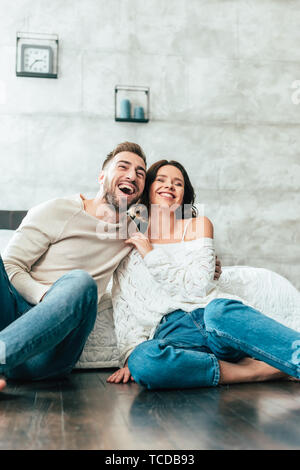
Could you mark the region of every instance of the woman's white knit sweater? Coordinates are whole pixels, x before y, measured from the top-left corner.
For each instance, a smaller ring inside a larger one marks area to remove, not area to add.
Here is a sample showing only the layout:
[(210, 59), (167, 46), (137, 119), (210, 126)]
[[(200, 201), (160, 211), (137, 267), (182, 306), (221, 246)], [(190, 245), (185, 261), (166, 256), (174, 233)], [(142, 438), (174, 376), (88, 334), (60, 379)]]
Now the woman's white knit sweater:
[(120, 357), (121, 368), (132, 351), (138, 344), (153, 337), (156, 328), (162, 317), (166, 314), (179, 309), (189, 312), (198, 308), (203, 308), (212, 300), (216, 298), (230, 298), (243, 301), (240, 297), (225, 292), (221, 292), (218, 286), (218, 281), (214, 281), (215, 265), (215, 257), (214, 240), (210, 238), (201, 238), (190, 241), (182, 241), (178, 243), (162, 244), (153, 244), (153, 249), (143, 259), (135, 248), (120, 264), (114, 275), (112, 295), (115, 328)]

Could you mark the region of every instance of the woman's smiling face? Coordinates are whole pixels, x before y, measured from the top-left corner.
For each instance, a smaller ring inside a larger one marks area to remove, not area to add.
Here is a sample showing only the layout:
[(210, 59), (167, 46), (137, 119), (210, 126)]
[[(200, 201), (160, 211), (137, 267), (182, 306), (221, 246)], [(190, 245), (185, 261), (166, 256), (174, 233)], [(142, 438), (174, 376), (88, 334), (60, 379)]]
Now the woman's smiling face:
[(157, 172), (156, 177), (150, 188), (150, 204), (156, 204), (165, 207), (178, 206), (182, 205), (184, 194), (184, 178), (180, 170), (176, 167), (172, 165), (163, 165)]

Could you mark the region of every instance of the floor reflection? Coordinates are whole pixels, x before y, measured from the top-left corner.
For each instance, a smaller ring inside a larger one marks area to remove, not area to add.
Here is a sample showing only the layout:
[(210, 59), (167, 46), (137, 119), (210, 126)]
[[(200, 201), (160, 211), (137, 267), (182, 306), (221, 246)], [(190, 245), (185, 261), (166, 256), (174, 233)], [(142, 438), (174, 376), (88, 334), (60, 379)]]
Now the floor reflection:
[(147, 429), (165, 431), (171, 443), (182, 448), (199, 449), (289, 449), (300, 448), (300, 407), (299, 384), (273, 382), (261, 384), (245, 384), (202, 389), (151, 391), (143, 390), (136, 396), (130, 409), (130, 426), (145, 433)]

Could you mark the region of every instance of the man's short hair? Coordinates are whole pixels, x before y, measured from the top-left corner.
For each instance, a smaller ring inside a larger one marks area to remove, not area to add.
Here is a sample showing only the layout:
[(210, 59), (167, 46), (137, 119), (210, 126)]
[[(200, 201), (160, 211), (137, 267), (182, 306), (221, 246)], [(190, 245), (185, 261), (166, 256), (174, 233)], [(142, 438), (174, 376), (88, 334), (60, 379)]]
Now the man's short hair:
[(104, 161), (102, 166), (102, 170), (106, 167), (111, 160), (119, 153), (125, 151), (133, 153), (141, 157), (145, 163), (145, 165), (147, 165), (146, 158), (145, 154), (141, 147), (138, 144), (130, 142), (124, 142), (119, 144), (118, 144), (116, 148), (108, 154)]

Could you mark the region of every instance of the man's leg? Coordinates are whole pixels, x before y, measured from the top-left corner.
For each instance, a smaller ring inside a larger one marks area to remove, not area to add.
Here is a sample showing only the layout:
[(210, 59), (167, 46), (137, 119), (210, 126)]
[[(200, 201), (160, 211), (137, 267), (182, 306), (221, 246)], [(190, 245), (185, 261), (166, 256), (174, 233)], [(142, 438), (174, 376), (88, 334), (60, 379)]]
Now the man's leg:
[[(11, 323), (14, 321), (26, 311), (33, 307), (27, 302), (16, 290), (10, 282), (4, 266), (3, 261), (0, 254), (0, 331), (7, 327)], [(0, 341), (0, 367), (5, 361), (6, 349), (5, 344)], [(4, 377), (0, 377), (0, 391), (4, 389), (6, 385), (6, 381)]]
[(239, 301), (228, 299), (215, 299), (206, 306), (204, 313), (204, 319), (206, 330), (208, 334), (208, 345), (217, 358), (226, 361), (236, 362), (246, 356), (254, 358), (264, 362), (281, 371), (296, 378), (300, 378), (300, 333), (288, 328), (263, 314)]
[(88, 335), (93, 328), (97, 313), (97, 285), (89, 274), (81, 270), (73, 270), (56, 281), (47, 293), (42, 302), (30, 309), (0, 332), (0, 339), (5, 345), (6, 353), (5, 364), (0, 364), (0, 372), (10, 378), (31, 379), (37, 380), (65, 374), (71, 371), (78, 359), (81, 353)]
[(25, 301), (10, 282), (4, 266), (3, 261), (0, 254), (0, 331), (2, 330), (20, 316), (26, 311), (33, 307), (32, 305)]

